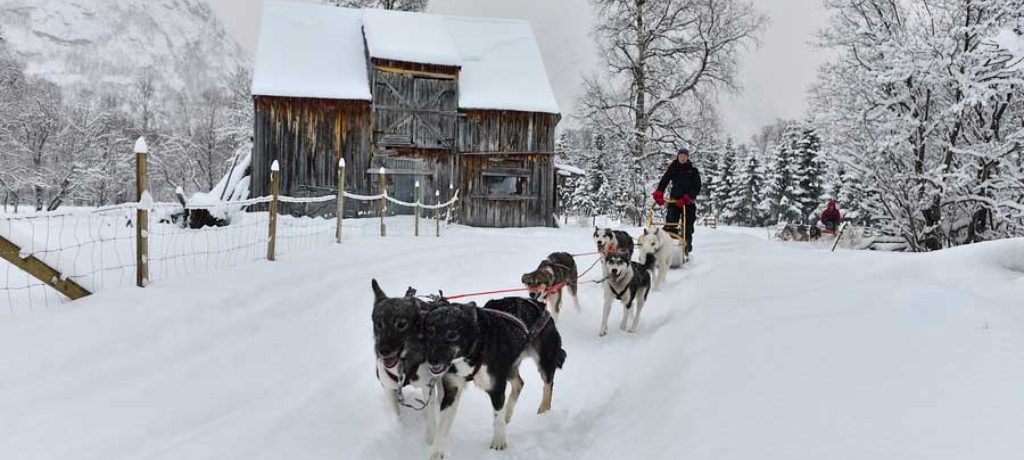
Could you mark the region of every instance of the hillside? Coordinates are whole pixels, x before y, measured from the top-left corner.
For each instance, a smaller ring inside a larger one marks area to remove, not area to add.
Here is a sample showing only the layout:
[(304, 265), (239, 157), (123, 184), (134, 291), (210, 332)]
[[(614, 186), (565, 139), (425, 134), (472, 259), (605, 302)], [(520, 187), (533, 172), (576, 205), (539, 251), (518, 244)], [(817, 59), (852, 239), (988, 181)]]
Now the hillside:
[(193, 95), (222, 81), (224, 75), (248, 60), (234, 38), (229, 35), (209, 6), (202, 0), (0, 0), (0, 32), (26, 66), (27, 73), (45, 78), (70, 91), (87, 90), (95, 92), (117, 91), (133, 84), (144, 69), (151, 69), (160, 88), (171, 91), (185, 90)]

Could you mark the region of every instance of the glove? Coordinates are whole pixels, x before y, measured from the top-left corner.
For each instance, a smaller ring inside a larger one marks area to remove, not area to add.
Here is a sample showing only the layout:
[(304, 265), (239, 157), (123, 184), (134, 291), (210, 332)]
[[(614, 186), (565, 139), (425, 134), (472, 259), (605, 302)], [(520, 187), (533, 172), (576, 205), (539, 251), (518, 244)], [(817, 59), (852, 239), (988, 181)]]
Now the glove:
[(689, 195), (685, 195), (677, 200), (676, 201), (676, 205), (679, 207), (683, 207), (687, 205), (693, 204), (693, 201)]
[(665, 206), (664, 191), (660, 190), (655, 190), (657, 191), (654, 191), (652, 196), (654, 200), (659, 206)]

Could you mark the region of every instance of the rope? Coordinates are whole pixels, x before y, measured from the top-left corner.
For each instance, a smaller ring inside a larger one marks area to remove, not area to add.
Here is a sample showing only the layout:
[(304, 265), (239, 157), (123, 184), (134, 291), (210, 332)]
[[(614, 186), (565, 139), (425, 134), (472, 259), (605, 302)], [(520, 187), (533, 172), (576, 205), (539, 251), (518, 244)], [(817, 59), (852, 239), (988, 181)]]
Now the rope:
[[(494, 294), (518, 292), (531, 291), (531, 289), (527, 287), (519, 288), (497, 290), (468, 293), (450, 296), (446, 295), (439, 296), (439, 300), (453, 300), (471, 297), (476, 297), (486, 295)], [(546, 289), (546, 292), (553, 292), (563, 288), (564, 284), (557, 284)]]
[(301, 197), (279, 196), (279, 201), (284, 203), (301, 204), (326, 203), (337, 199), (337, 195), (325, 195), (318, 197)]
[(357, 200), (364, 201), (375, 201), (384, 198), (385, 196), (384, 194), (372, 195), (362, 195), (351, 193), (346, 191), (344, 193), (344, 197)]

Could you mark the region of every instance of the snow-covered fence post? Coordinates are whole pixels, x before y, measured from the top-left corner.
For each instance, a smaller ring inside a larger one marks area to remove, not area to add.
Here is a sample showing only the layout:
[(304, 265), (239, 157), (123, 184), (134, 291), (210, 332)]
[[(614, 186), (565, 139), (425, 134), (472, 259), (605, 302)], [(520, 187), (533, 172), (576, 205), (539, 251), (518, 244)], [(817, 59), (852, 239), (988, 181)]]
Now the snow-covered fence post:
[(268, 235), (267, 260), (271, 261), (275, 260), (277, 220), (280, 182), (280, 166), (276, 159), (271, 166), (271, 200), (269, 204), (269, 222)]
[(420, 186), (420, 182), (415, 180), (414, 187), (414, 205), (415, 203), (414, 212), (414, 236), (419, 236), (420, 222), (420, 201), (421, 197)]
[(386, 235), (385, 216), (387, 211), (387, 201), (386, 197), (387, 193), (386, 186), (386, 169), (382, 166), (379, 170), (379, 182), (380, 192), (382, 196), (380, 200), (379, 208), (380, 228), (380, 233), (381, 237), (385, 237)]
[(337, 181), (337, 202), (336, 239), (338, 244), (342, 243), (343, 231), (344, 201), (345, 181), (345, 174), (346, 166), (344, 158), (340, 158), (338, 166)]
[[(451, 218), (452, 208), (454, 201), (453, 204), (448, 206), (446, 210), (445, 223), (446, 228)], [(449, 191), (448, 196), (450, 201), (454, 196), (454, 187), (453, 183), (449, 183)]]
[(440, 236), (440, 220), (441, 222), (440, 213), (440, 209), (441, 199), (439, 190), (435, 190), (435, 204), (438, 206), (435, 210), (435, 236), (438, 237)]
[[(148, 147), (144, 137), (139, 137), (134, 146), (134, 150), (136, 162), (136, 199), (139, 204), (137, 208), (136, 237), (136, 283), (138, 287), (144, 287), (149, 278), (148, 261), (148, 210), (152, 203), (152, 199), (147, 190), (147, 165)], [(150, 203), (144, 206), (145, 201)]]

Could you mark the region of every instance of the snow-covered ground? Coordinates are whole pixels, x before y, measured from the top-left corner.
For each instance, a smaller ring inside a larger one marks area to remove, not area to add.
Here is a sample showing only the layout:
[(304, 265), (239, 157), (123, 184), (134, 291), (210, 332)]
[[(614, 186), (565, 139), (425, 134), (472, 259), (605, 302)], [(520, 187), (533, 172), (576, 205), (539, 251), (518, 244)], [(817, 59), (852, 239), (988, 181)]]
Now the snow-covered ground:
[[(900, 459), (1014, 459), (1024, 450), (1020, 429), (1024, 414), (1024, 240), (1009, 240), (925, 255), (822, 250), (819, 246), (771, 243), (761, 233), (698, 229), (693, 264), (670, 274), (667, 288), (652, 294), (637, 335), (614, 331), (599, 339), (601, 290), (591, 283), (582, 289), (583, 312), (565, 312), (559, 325), (569, 358), (556, 380), (553, 411), (540, 417), (531, 410), (540, 402), (540, 379), (527, 364), (522, 404), (509, 428), (509, 451), (488, 452), (491, 427), (490, 405), (482, 392), (470, 388), (456, 420), (449, 452), (452, 459)], [(421, 419), (412, 413), (397, 421), (388, 414), (373, 369), (370, 278), (378, 278), (387, 292), (399, 294), (408, 286), (449, 293), (511, 287), (548, 252), (590, 250), (590, 228), (502, 230), (454, 228), (444, 237), (365, 238), (308, 253), (134, 289), (104, 291), (67, 308), (0, 317), (0, 457), (16, 459), (385, 459), (426, 457)]]

